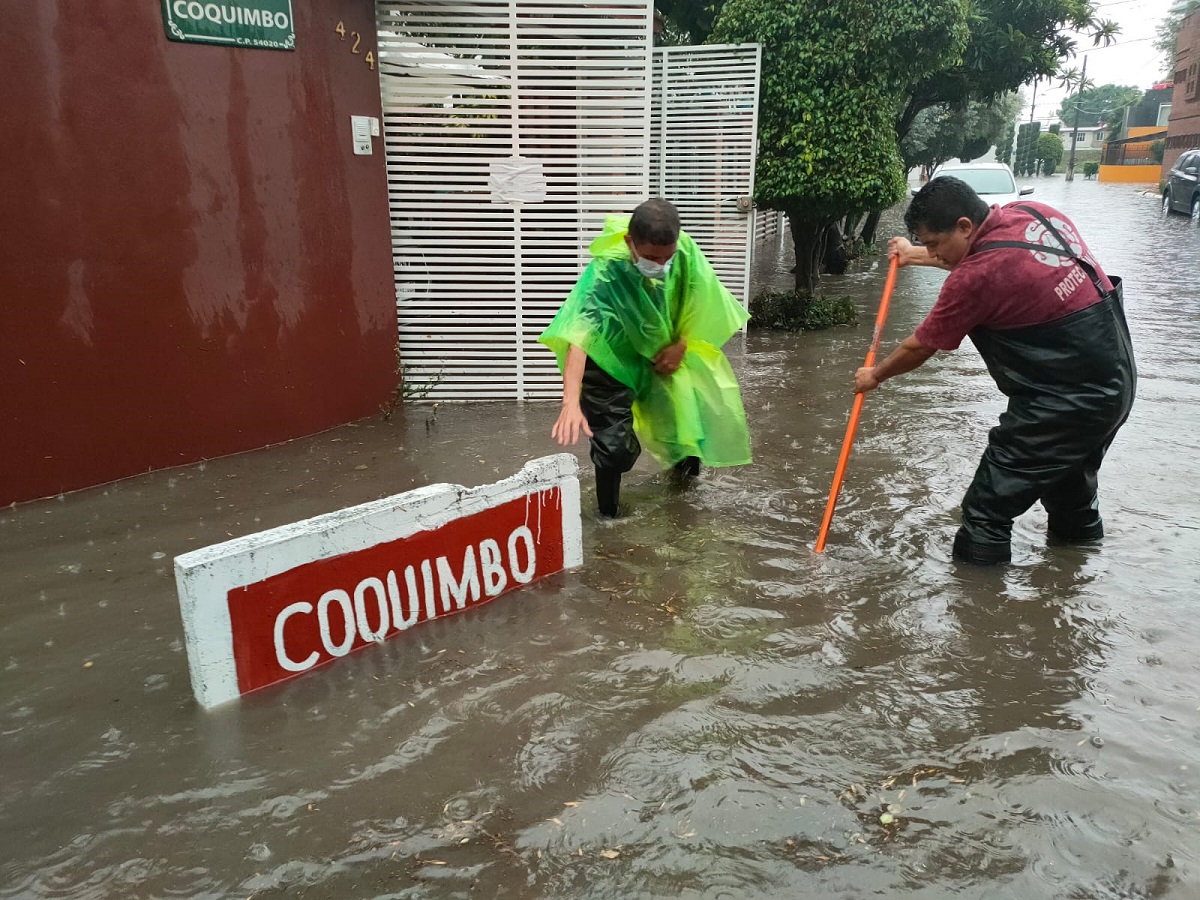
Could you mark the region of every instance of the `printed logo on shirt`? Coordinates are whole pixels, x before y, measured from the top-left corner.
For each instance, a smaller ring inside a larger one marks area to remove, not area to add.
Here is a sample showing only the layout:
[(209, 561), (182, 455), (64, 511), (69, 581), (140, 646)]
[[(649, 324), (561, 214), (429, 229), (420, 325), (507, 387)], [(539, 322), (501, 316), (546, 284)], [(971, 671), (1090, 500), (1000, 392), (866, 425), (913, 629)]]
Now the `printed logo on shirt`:
[(1067, 301), (1079, 287), (1088, 282), (1088, 279), (1080, 266), (1074, 265), (1070, 270), (1066, 276), (1055, 286), (1055, 295), (1061, 301)]
[[(1062, 244), (1040, 221), (1032, 220), (1025, 229), (1025, 238), (1027, 242), (1062, 250)], [(1059, 218), (1053, 216), (1049, 221), (1067, 242), (1072, 253), (1078, 256), (1083, 256), (1083, 244), (1071, 225)], [(1052, 268), (1073, 266), (1073, 261), (1068, 257), (1053, 253), (1047, 253), (1031, 250), (1030, 252), (1036, 260)]]

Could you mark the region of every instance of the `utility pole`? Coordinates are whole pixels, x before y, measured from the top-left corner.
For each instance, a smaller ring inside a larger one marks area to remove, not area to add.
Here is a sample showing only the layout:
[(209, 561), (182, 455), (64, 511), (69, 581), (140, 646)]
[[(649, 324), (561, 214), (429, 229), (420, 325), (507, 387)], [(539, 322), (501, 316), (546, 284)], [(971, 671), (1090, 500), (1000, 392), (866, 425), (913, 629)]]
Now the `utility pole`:
[(1086, 70), (1087, 58), (1085, 54), (1083, 62), (1078, 91), (1076, 97), (1076, 105), (1069, 158), (1065, 179), (1067, 181), (1073, 181), (1075, 164), (1075, 155), (1081, 109), (1081, 100), (1082, 92), (1086, 83)]
[(1033, 90), (1030, 108), (1030, 123), (1034, 122), (1034, 116), (1036, 105), (1036, 98), (1038, 81), (1035, 77), (1033, 84)]

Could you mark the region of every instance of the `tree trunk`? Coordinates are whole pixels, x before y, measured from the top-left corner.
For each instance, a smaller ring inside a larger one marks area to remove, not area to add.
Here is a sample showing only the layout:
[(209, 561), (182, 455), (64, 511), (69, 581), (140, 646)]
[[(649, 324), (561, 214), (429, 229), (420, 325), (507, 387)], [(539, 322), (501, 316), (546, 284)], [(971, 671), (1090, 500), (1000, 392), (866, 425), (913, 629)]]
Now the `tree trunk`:
[(882, 211), (874, 210), (867, 215), (860, 233), (860, 239), (864, 245), (871, 245), (875, 240), (876, 234), (882, 213)]
[(904, 110), (897, 119), (896, 124), (897, 142), (904, 140), (911, 128), (916, 117), (925, 105), (914, 96), (910, 98)]
[(824, 237), (824, 250), (822, 256), (822, 272), (831, 274), (840, 275), (845, 273), (853, 256), (851, 242), (846, 236), (842, 229), (841, 221), (826, 226)]
[(815, 293), (824, 243), (825, 224), (804, 220), (790, 210), (787, 214), (792, 235), (796, 261), (795, 272), (795, 289), (798, 294), (810, 297)]

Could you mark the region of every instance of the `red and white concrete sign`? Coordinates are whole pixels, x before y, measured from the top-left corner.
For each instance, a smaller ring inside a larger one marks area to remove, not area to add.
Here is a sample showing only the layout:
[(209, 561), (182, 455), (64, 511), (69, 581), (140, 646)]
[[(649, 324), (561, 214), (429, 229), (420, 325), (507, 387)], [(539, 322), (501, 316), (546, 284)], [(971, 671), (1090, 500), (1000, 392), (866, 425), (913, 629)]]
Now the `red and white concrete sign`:
[(583, 561), (577, 460), (567, 453), (530, 461), (517, 475), (495, 484), (471, 489), (442, 483), (177, 556), (175, 566), (193, 690), (202, 707), (211, 707), (306, 672), (431, 619), (449, 616)]

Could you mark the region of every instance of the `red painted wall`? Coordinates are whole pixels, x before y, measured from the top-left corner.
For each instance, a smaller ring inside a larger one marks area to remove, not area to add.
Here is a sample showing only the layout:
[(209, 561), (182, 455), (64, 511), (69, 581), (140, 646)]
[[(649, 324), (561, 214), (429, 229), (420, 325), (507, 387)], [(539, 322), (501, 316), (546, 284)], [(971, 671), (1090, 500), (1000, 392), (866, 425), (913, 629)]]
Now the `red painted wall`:
[[(39, 0), (8, 5), (0, 35), (0, 198), (0, 504), (40, 497), (158, 468), (266, 445), (372, 414), (394, 386), (395, 307), (382, 138), (375, 138), (373, 156), (353, 156), (350, 115), (381, 116), (378, 79), (361, 52), (375, 47), (373, 0), (293, 0), (297, 51), (239, 49), (168, 41), (159, 2)], [(365, 36), (358, 55), (333, 31), (339, 21)]]

